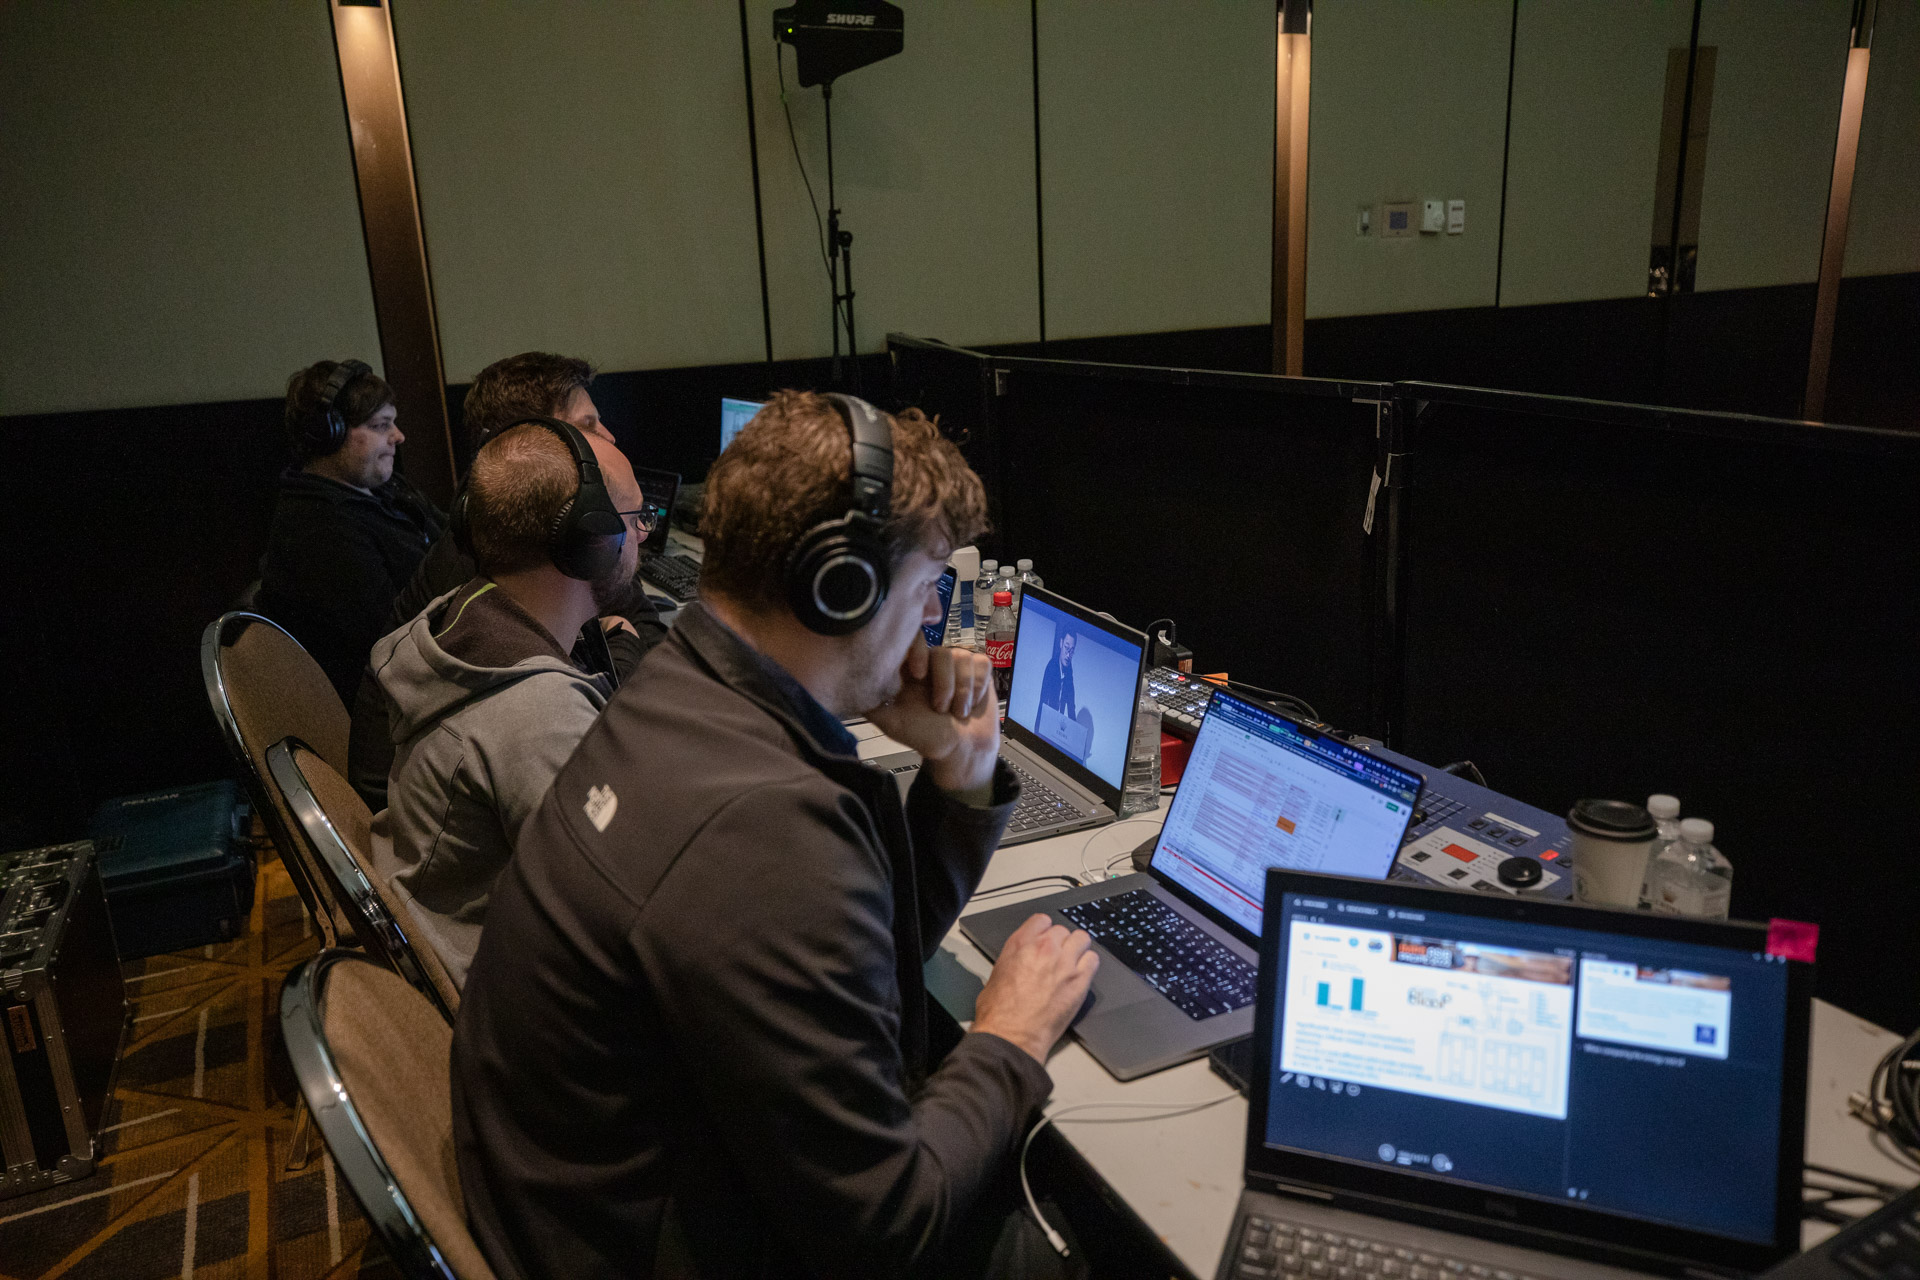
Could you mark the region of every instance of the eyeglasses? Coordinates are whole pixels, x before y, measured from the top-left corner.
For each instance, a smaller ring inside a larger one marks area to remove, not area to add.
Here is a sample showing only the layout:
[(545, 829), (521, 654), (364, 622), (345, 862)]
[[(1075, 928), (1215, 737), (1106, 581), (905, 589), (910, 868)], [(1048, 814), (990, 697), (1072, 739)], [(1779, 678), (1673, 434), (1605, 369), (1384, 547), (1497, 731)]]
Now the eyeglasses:
[(632, 521), (635, 529), (641, 536), (643, 540), (659, 527), (662, 514), (658, 506), (647, 505), (640, 508), (628, 511), (619, 511), (615, 514)]

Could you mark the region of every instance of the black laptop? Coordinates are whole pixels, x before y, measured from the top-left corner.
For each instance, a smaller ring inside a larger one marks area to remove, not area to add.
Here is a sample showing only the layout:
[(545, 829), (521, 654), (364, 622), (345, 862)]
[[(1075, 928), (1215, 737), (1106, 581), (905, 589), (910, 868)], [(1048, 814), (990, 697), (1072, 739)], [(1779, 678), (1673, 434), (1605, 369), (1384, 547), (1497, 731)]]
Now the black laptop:
[(1219, 1277), (1325, 1276), (1332, 1280), (1507, 1280), (1647, 1274), (1757, 1274), (1798, 1249), (1811, 968), (1768, 954), (1766, 928), (1274, 870), (1267, 876), (1244, 1189)]
[[(1004, 847), (1110, 823), (1118, 816), (1133, 720), (1145, 669), (1146, 635), (1039, 587), (1023, 590), (1003, 731), (1001, 759), (1021, 779), (1022, 793), (1001, 842)], [(894, 774), (904, 796), (920, 766), (920, 756), (910, 751), (875, 758), (869, 766)]]
[(1421, 794), (1421, 776), (1224, 690), (1215, 694), (1145, 872), (964, 917), (960, 928), (992, 958), (1011, 934), (1036, 911), (1091, 933), (1103, 955), (1093, 986), (1093, 1004), (1074, 1026), (1075, 1037), (1116, 1077), (1125, 1081), (1193, 1058), (1252, 1031), (1255, 959), (1267, 870), (1274, 865), (1382, 878), (1390, 871)]

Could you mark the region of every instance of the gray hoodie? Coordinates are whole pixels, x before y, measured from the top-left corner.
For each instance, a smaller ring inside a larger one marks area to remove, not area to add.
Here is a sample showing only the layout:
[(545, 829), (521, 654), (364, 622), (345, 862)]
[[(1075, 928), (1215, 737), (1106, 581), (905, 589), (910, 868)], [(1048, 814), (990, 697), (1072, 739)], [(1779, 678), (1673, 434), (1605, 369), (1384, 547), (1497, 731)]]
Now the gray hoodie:
[(397, 749), (390, 776), (386, 825), (392, 836), (391, 856), (376, 850), (378, 870), (406, 898), (427, 944), (434, 948), (455, 984), (461, 986), (478, 943), (494, 880), (510, 858), (521, 829), (612, 693), (607, 678), (582, 672), (537, 621), (485, 578), (476, 578), (434, 601), (421, 615), (375, 644), (370, 665), (390, 704), (390, 733)]

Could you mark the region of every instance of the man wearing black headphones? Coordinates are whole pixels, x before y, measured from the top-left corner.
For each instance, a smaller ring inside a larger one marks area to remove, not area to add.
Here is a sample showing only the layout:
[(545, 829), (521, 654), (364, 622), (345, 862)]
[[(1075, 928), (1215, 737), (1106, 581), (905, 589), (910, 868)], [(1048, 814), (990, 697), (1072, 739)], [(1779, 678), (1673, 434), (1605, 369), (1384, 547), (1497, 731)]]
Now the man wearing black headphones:
[(511, 856), (520, 830), (614, 689), (608, 676), (581, 670), (562, 641), (624, 605), (650, 515), (626, 457), (610, 442), (588, 437), (564, 420), (540, 417), (502, 431), (480, 449), (452, 515), (452, 533), (478, 566), (478, 575), (432, 602), (417, 618), (375, 644), (370, 665), (389, 704), (394, 755), (385, 821), (392, 837), (392, 861), (376, 868), (410, 903), (419, 930), (458, 987), (478, 943), (495, 877)]
[[(956, 449), (916, 412), (890, 419), (855, 398), (779, 392), (727, 449), (707, 477), (701, 598), (617, 694), (561, 770), (498, 880), (464, 993), (452, 1049), (453, 1123), (460, 1177), (475, 1238), (502, 1280), (539, 1276), (1056, 1276), (1063, 1263), (1019, 1206), (1015, 1159), (1022, 1136), (1051, 1089), (1044, 1059), (1083, 1002), (1097, 960), (1086, 937), (1034, 916), (1010, 942), (977, 1000), (971, 1032), (945, 1044), (929, 1007), (923, 968), (979, 882), (1018, 797), (1018, 780), (999, 759), (998, 709), (985, 657), (926, 644), (921, 627), (942, 617), (935, 585), (950, 551), (985, 528), (985, 492)], [(904, 805), (892, 776), (863, 766), (841, 719), (859, 713), (924, 759)]]
[(383, 632), (391, 605), (442, 528), (445, 516), (393, 469), (396, 451), (403, 438), (389, 386), (362, 361), (320, 361), (290, 377), (284, 414), (295, 462), (282, 476), (261, 570), (260, 611), (284, 625), (318, 662), (345, 703), (351, 706), (370, 647)]

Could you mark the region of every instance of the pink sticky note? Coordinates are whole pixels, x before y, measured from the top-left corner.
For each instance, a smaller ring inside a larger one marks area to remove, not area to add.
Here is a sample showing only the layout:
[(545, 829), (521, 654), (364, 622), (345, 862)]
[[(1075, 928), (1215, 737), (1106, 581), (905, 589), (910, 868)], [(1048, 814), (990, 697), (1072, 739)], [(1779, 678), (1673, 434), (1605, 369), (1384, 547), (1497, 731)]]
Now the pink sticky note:
[(1813, 923), (1776, 918), (1769, 921), (1767, 948), (1767, 954), (1808, 963), (1814, 963), (1820, 926)]

